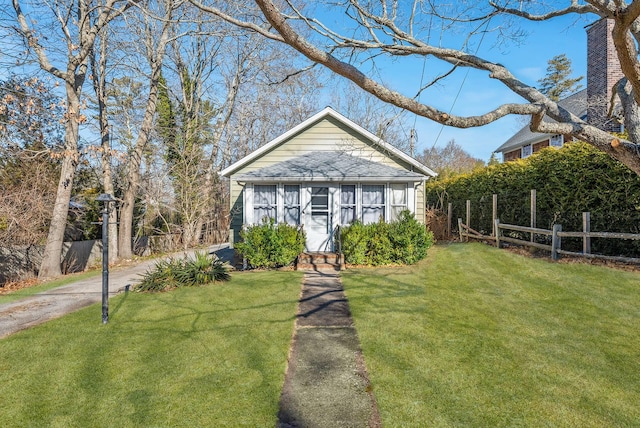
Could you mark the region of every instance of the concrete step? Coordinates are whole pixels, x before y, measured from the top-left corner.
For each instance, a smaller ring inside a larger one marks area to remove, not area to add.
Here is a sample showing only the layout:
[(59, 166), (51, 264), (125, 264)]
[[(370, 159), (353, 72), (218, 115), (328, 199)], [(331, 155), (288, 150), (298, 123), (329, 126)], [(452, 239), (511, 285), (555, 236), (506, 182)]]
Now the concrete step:
[(339, 271), (344, 264), (344, 256), (333, 253), (302, 253), (298, 258), (296, 265), (296, 270), (313, 270), (317, 271), (324, 270), (328, 270)]

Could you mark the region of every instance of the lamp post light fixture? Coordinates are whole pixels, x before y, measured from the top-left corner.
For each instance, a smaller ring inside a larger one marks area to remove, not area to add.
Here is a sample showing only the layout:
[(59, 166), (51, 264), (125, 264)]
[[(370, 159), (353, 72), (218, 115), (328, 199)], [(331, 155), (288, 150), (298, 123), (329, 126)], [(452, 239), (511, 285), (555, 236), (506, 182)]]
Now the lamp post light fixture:
[(102, 193), (95, 200), (103, 203), (102, 218), (102, 297), (102, 323), (105, 324), (108, 322), (108, 269), (109, 258), (108, 253), (108, 233), (109, 215), (112, 208), (111, 208), (110, 204), (117, 201), (111, 194), (106, 194)]

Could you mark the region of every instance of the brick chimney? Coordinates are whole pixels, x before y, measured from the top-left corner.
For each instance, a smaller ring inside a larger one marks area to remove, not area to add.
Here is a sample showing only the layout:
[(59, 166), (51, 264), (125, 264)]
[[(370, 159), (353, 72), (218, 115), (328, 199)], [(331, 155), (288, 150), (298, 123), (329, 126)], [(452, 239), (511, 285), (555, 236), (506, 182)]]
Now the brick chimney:
[(616, 52), (612, 37), (613, 20), (601, 19), (587, 27), (587, 101), (588, 105), (587, 116), (587, 121), (591, 124), (609, 132), (619, 132), (622, 128), (617, 121), (607, 116), (611, 100), (612, 88), (623, 75)]

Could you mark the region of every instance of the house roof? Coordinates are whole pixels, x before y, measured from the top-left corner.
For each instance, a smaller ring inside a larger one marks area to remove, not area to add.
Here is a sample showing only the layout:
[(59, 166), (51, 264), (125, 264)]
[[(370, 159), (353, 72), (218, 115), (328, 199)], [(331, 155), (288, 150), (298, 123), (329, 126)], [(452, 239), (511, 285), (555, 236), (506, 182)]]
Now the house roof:
[[(525, 145), (534, 143), (548, 138), (550, 134), (535, 132), (531, 132), (529, 125), (526, 125), (494, 151), (504, 153), (509, 152)], [(584, 89), (559, 101), (558, 105), (584, 120), (586, 120), (587, 108), (587, 91)], [(542, 121), (549, 123), (556, 123), (555, 120), (545, 116)]]
[(326, 151), (305, 154), (273, 165), (264, 167), (244, 174), (238, 174), (234, 178), (239, 181), (259, 181), (263, 182), (268, 181), (286, 182), (291, 181), (320, 181), (324, 182), (339, 181), (403, 181), (420, 181), (424, 180), (424, 174), (388, 166), (363, 158), (351, 155), (345, 152), (333, 152)]
[(415, 171), (420, 173), (424, 176), (435, 177), (436, 173), (410, 156), (363, 128), (330, 107), (327, 107), (301, 123), (258, 149), (247, 156), (243, 158), (221, 171), (220, 175), (228, 177), (271, 151), (275, 148), (283, 144), (291, 138), (324, 119), (330, 117), (336, 120), (349, 128), (370, 142), (381, 151), (406, 163)]

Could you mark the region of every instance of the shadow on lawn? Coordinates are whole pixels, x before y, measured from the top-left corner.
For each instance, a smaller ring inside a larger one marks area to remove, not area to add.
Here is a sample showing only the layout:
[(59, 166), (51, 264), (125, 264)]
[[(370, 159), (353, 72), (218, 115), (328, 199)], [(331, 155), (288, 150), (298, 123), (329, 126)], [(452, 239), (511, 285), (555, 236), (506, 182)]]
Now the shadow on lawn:
[[(159, 293), (144, 293), (144, 299), (132, 299), (126, 306), (124, 301), (129, 298), (126, 294), (116, 303), (114, 313), (119, 315), (118, 323), (122, 327), (128, 327), (137, 331), (154, 331), (161, 330), (167, 333), (177, 333), (186, 337), (208, 331), (220, 331), (254, 327), (261, 324), (269, 324), (292, 323), (295, 319), (295, 308), (297, 301), (297, 295), (293, 298), (287, 300), (286, 295), (292, 295), (290, 290), (291, 284), (283, 284), (276, 288), (270, 286), (269, 293), (262, 296), (258, 294), (253, 295), (241, 302), (237, 306), (231, 303), (227, 304), (214, 301), (204, 304), (201, 299), (194, 296), (185, 298), (186, 289), (182, 290)], [(154, 305), (167, 308), (158, 312), (164, 314), (158, 317), (139, 319), (139, 314)], [(292, 307), (291, 311), (277, 309), (283, 305)], [(190, 319), (189, 328), (180, 328), (186, 326), (182, 320)], [(282, 300), (277, 300), (278, 295), (282, 296)], [(300, 284), (295, 284), (296, 291)]]
[[(424, 275), (418, 275), (414, 272), (403, 272), (399, 270), (383, 273), (363, 270), (359, 272), (349, 273), (342, 283), (346, 282), (345, 289), (349, 302), (365, 301), (366, 305), (382, 313), (412, 313), (423, 312), (425, 308), (424, 303), (411, 305), (411, 297), (425, 296), (427, 287)], [(401, 276), (407, 276), (407, 281), (402, 280)]]

